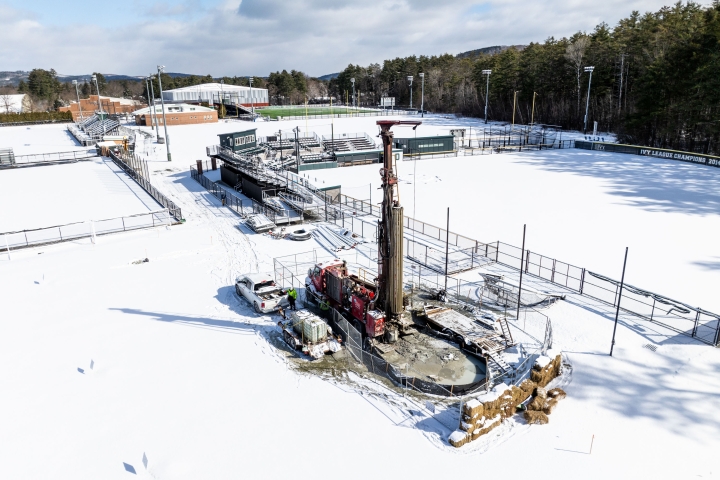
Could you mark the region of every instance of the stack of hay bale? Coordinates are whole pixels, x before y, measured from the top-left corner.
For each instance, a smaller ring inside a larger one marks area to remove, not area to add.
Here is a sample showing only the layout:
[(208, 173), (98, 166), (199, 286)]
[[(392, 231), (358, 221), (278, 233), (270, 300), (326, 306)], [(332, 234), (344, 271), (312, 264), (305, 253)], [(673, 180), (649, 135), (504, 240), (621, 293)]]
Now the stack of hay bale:
[(556, 388), (548, 391), (545, 388), (551, 380), (555, 378), (559, 375), (562, 361), (560, 352), (551, 351), (548, 352), (548, 356), (542, 356), (538, 358), (531, 372), (531, 380), (536, 382), (535, 395), (532, 401), (528, 404), (527, 409), (524, 413), (524, 417), (529, 424), (545, 424), (549, 422), (548, 415), (553, 411), (559, 401), (566, 396), (565, 392), (560, 388)]
[(544, 387), (553, 379), (559, 375), (561, 364), (561, 353), (550, 350), (551, 357), (539, 357), (534, 366), (530, 378), (525, 380), (518, 386), (508, 386), (504, 383), (497, 386), (490, 392), (484, 396), (484, 403), (477, 399), (471, 399), (463, 405), (459, 429), (451, 434), (449, 438), (449, 443), (458, 448), (486, 434), (501, 424), (503, 420), (515, 414), (518, 406), (526, 401), (535, 393), (535, 397), (525, 410), (525, 419), (531, 424), (540, 424), (548, 422), (547, 415), (551, 413), (559, 400), (565, 397), (565, 392), (558, 388), (547, 391)]

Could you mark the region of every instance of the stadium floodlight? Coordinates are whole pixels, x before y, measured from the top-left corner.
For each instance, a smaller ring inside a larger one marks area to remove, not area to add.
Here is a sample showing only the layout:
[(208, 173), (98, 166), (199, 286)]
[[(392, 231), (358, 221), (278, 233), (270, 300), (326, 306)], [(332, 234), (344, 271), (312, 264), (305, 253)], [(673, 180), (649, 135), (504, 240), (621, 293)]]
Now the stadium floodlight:
[(588, 92), (586, 100), (586, 110), (584, 120), (584, 133), (588, 132), (587, 131), (587, 126), (589, 107), (589, 100), (592, 77), (592, 74), (594, 70), (594, 66), (584, 66), (584, 71), (590, 74), (589, 77)]
[(82, 119), (83, 119), (82, 109), (81, 107), (79, 94), (78, 85), (78, 81), (73, 79), (72, 84), (75, 86), (78, 103), (79, 113), (79, 118)]
[(94, 74), (92, 76), (92, 81), (94, 81), (98, 95), (98, 104), (99, 114), (100, 116), (103, 129), (103, 137), (105, 136), (106, 132), (106, 127), (104, 119), (102, 114), (103, 114), (102, 106), (101, 102), (97, 76), (98, 75)]
[(412, 93), (413, 77), (414, 76), (410, 75), (406, 77), (409, 83), (410, 91), (410, 107), (412, 110)]
[(254, 120), (254, 100), (252, 94), (252, 90), (253, 78), (252, 76), (248, 77), (250, 91), (249, 91), (251, 103), (251, 109), (253, 117), (253, 122)]
[(421, 116), (424, 117), (424, 78), (425, 74), (421, 72), (421, 73), (418, 74), (421, 79)]
[(164, 65), (157, 65), (161, 102), (162, 108), (163, 121), (165, 134), (165, 142), (167, 150), (167, 155), (168, 161), (171, 161), (170, 143), (168, 134), (167, 130), (167, 126), (163, 94), (162, 90), (161, 75), (164, 71), (165, 67)]
[(354, 109), (356, 105), (355, 98), (355, 79), (354, 77), (349, 79), (352, 85), (353, 97), (353, 107)]
[(153, 123), (156, 131), (156, 137), (159, 137), (159, 123), (155, 107), (154, 86), (153, 81), (154, 74), (149, 74), (150, 86), (150, 92), (152, 101), (151, 116), (151, 127)]
[(488, 103), (489, 97), (489, 79), (492, 72), (492, 70), (488, 69), (484, 70), (482, 70), (482, 75), (487, 75), (486, 92), (485, 107), (484, 111), (485, 115), (485, 124), (487, 124)]

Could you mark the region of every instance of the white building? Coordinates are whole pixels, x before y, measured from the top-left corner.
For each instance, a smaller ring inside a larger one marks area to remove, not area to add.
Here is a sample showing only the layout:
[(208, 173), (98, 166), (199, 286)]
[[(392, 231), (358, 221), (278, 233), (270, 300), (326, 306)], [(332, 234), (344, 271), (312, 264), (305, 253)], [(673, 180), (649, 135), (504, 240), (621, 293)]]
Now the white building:
[(31, 111), (31, 101), (28, 95), (24, 94), (0, 94), (0, 113), (21, 113)]
[(175, 102), (198, 103), (206, 102), (211, 104), (220, 103), (221, 98), (225, 99), (225, 103), (239, 104), (246, 107), (255, 106), (268, 106), (269, 102), (268, 89), (231, 85), (216, 83), (208, 83), (204, 84), (163, 91), (162, 95), (165, 102)]

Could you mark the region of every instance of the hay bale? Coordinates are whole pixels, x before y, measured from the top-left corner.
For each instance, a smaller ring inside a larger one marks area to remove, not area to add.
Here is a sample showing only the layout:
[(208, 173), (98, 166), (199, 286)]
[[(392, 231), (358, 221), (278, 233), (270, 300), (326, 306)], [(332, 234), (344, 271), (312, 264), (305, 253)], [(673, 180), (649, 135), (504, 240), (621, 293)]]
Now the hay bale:
[(535, 393), (536, 396), (545, 399), (547, 399), (548, 395), (547, 390), (543, 387), (537, 387)]
[(530, 379), (533, 383), (538, 384), (542, 382), (544, 378), (542, 374), (539, 370), (535, 370), (534, 367), (532, 371), (531, 369)]
[(549, 421), (549, 419), (545, 413), (538, 411), (531, 411), (529, 410), (524, 412), (524, 417), (528, 424), (532, 425), (536, 424), (537, 425), (547, 424)]
[(475, 428), (474, 424), (470, 423), (461, 422), (460, 426), (460, 430), (468, 432), (472, 432)]
[(558, 403), (558, 399), (553, 398), (551, 399), (550, 399), (542, 410), (545, 414), (550, 415)]
[(530, 379), (526, 379), (520, 384), (519, 388), (528, 394), (528, 397), (534, 391), (537, 386), (537, 384)]
[(566, 398), (566, 393), (563, 389), (559, 388), (554, 388), (547, 392), (548, 396), (555, 399), (560, 400)]
[(475, 418), (482, 415), (484, 410), (484, 407), (482, 403), (475, 399), (471, 399), (463, 405), (463, 412), (471, 418)]
[(537, 396), (533, 398), (533, 400), (527, 405), (527, 410), (532, 411), (542, 411), (546, 406), (546, 400), (541, 397)]
[(466, 432), (458, 430), (450, 435), (448, 439), (449, 443), (455, 447), (458, 448), (462, 446), (468, 442), (471, 436)]

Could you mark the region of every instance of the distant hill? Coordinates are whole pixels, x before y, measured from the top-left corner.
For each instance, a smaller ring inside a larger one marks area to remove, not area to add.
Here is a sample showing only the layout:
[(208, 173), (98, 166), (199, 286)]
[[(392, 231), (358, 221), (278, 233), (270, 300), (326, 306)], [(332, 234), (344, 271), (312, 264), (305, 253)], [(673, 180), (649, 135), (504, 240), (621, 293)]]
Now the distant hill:
[(456, 55), (457, 58), (469, 58), (476, 57), (482, 55), (494, 55), (502, 52), (508, 49), (512, 48), (520, 51), (524, 50), (528, 46), (524, 45), (512, 45), (510, 46), (494, 46), (482, 48), (461, 53)]
[[(30, 71), (0, 71), (0, 86), (7, 85), (17, 86), (21, 80), (27, 82)], [(111, 74), (103, 73), (107, 81), (120, 81), (124, 80), (137, 81), (143, 80), (144, 76), (133, 76), (121, 74)], [(62, 82), (71, 82), (76, 79), (79, 82), (90, 81), (92, 74), (76, 75), (67, 75), (58, 73), (58, 79)], [(173, 78), (193, 76), (191, 74), (172, 72), (166, 74)]]
[(334, 73), (328, 74), (318, 77), (317, 76), (318, 80), (327, 81), (337, 78), (339, 75), (339, 71), (338, 73)]

